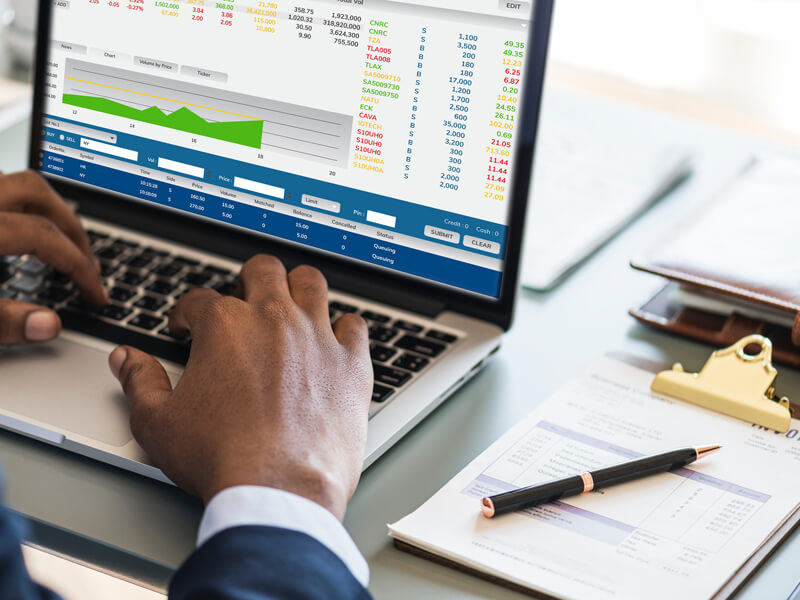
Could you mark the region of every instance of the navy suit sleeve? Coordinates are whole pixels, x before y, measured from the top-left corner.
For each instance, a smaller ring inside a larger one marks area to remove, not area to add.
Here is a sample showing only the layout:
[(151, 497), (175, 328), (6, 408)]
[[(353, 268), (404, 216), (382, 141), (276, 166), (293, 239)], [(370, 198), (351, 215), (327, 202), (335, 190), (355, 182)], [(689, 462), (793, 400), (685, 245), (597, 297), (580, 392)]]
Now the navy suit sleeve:
[(210, 539), (194, 552), (176, 574), (170, 585), (170, 600), (368, 600), (372, 597), (355, 578), (340, 558), (318, 541), (303, 533), (274, 527), (256, 526), (244, 526), (224, 530)]
[(21, 540), (18, 526), (21, 522), (4, 506), (0, 506), (0, 597), (4, 600), (59, 600), (59, 596), (34, 582), (30, 579), (24, 563), (20, 546)]

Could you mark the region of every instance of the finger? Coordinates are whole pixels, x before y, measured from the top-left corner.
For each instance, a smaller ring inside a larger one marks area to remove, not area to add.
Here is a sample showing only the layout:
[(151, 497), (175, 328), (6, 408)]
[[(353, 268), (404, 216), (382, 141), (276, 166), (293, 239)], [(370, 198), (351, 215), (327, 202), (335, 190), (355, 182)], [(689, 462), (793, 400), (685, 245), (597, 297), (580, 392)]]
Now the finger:
[(336, 337), (340, 344), (356, 355), (364, 355), (369, 356), (369, 336), (367, 324), (360, 316), (353, 314), (344, 314), (334, 323), (333, 328)]
[(20, 344), (28, 342), (41, 342), (53, 339), (58, 336), (61, 330), (61, 322), (55, 312), (37, 305), (9, 300), (0, 300), (0, 345), (7, 345)]
[(273, 256), (263, 255), (257, 255), (243, 265), (239, 278), (241, 296), (246, 302), (256, 304), (265, 304), (275, 300), (291, 300), (286, 270), (282, 262)]
[(52, 221), (39, 216), (14, 213), (0, 213), (0, 254), (32, 254), (56, 269), (70, 276), (85, 298), (96, 304), (101, 305), (108, 303), (108, 297), (95, 266), (93, 257), (85, 255)]
[(206, 317), (207, 313), (206, 309), (210, 302), (223, 297), (217, 292), (209, 288), (196, 288), (181, 296), (169, 316), (169, 329), (170, 333), (180, 336), (190, 335), (196, 338), (196, 333), (207, 321)]
[(328, 288), (326, 279), (318, 269), (308, 266), (301, 266), (292, 270), (288, 276), (288, 284), (292, 298), (302, 310), (314, 318), (329, 323)]
[(43, 177), (33, 171), (26, 171), (5, 176), (0, 182), (0, 211), (37, 214), (50, 220), (87, 256), (92, 256), (91, 244), (77, 216), (64, 201), (47, 182)]
[(149, 434), (147, 424), (152, 422), (152, 418), (158, 409), (168, 398), (172, 391), (172, 385), (162, 365), (152, 356), (128, 346), (122, 346), (115, 349), (109, 356), (109, 365), (112, 372), (120, 382), (122, 388), (130, 403), (131, 429), (136, 439), (143, 445)]

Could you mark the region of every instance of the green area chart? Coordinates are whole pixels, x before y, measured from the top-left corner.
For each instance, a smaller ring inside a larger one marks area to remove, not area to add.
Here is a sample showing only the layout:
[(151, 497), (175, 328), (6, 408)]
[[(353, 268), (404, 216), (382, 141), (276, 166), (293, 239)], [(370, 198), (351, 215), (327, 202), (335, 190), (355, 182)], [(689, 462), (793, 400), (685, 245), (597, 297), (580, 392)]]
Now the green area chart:
[(262, 147), (263, 120), (254, 120), (223, 122), (208, 122), (184, 106), (168, 115), (156, 106), (140, 110), (108, 99), (74, 94), (63, 94), (63, 103), (69, 105), (83, 108), (142, 122), (259, 149)]

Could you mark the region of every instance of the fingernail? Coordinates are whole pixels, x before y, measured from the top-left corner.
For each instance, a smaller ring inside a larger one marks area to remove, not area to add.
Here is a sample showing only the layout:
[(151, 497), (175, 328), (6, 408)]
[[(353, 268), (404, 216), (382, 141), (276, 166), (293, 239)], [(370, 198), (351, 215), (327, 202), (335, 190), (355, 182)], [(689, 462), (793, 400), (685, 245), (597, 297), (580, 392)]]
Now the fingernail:
[(60, 323), (58, 318), (54, 313), (47, 311), (37, 311), (28, 315), (26, 319), (24, 331), (26, 339), (33, 342), (38, 342), (50, 340), (56, 337), (60, 331)]
[(120, 371), (127, 358), (127, 350), (123, 347), (118, 347), (109, 355), (109, 365), (113, 375), (119, 380)]

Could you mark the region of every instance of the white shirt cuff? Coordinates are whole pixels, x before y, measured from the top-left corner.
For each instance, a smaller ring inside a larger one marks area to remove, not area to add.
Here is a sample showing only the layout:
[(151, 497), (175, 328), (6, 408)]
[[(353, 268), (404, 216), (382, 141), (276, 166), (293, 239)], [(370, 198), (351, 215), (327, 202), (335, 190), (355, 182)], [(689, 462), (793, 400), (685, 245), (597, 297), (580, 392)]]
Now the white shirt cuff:
[(369, 580), (369, 569), (366, 561), (343, 526), (333, 514), (313, 501), (282, 490), (257, 486), (237, 486), (224, 490), (213, 497), (206, 508), (199, 527), (197, 541), (198, 547), (215, 535), (226, 529), (241, 526), (271, 526), (305, 533), (323, 544), (342, 560), (354, 576), (366, 588)]

